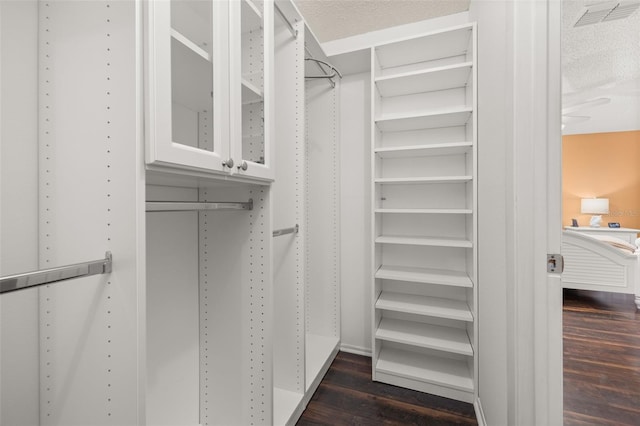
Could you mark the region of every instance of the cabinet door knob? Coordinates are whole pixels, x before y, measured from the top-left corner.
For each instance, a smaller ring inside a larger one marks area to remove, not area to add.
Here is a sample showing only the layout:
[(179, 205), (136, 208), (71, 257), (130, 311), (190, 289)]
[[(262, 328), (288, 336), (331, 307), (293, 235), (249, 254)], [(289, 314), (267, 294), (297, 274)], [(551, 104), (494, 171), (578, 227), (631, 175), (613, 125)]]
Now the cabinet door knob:
[(229, 168), (232, 168), (234, 164), (234, 162), (232, 158), (230, 158), (227, 160), (222, 162), (222, 165)]
[(248, 168), (248, 163), (244, 160), (243, 160), (240, 165), (237, 166), (238, 170), (240, 170), (246, 171)]

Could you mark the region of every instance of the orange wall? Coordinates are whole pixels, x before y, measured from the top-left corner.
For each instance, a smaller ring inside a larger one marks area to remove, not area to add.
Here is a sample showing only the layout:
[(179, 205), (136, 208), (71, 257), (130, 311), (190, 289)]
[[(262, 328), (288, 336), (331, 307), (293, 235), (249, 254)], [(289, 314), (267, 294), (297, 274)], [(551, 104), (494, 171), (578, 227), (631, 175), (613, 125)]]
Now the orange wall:
[(622, 227), (640, 229), (640, 131), (622, 132), (563, 136), (563, 225), (571, 225), (571, 218), (577, 218), (580, 226), (588, 226), (590, 215), (580, 215), (580, 198), (609, 198), (610, 215), (603, 215), (602, 225), (606, 226), (607, 222), (619, 222)]

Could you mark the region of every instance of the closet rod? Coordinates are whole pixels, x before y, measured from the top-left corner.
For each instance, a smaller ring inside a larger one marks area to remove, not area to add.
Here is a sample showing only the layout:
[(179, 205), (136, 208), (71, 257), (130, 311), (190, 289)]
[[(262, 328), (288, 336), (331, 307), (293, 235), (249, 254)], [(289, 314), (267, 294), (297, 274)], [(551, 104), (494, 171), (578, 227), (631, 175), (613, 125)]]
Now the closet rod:
[(298, 38), (298, 30), (295, 29), (291, 23), (286, 17), (282, 11), (277, 4), (277, 3), (274, 2), (274, 6), (276, 11), (283, 20), (292, 34), (294, 38)]
[(243, 210), (253, 210), (253, 200), (251, 199), (247, 202), (175, 202), (153, 201), (146, 201), (146, 212), (166, 212), (189, 211), (209, 211), (218, 210), (222, 211)]
[(296, 235), (299, 231), (299, 226), (297, 223), (294, 227), (281, 229), (273, 231), (273, 237), (277, 237), (283, 235), (292, 233), (296, 233)]
[(112, 256), (111, 252), (106, 252), (104, 259), (71, 265), (48, 269), (13, 275), (0, 278), (0, 294), (53, 283), (65, 280), (100, 274), (109, 273), (112, 271)]
[[(305, 61), (312, 61), (316, 63), (321, 71), (322, 71), (323, 75), (319, 75), (305, 76), (305, 78), (311, 79), (315, 79), (324, 78), (328, 79), (333, 88), (335, 88), (335, 83), (332, 79), (337, 76), (342, 78), (342, 74), (332, 65), (327, 62), (320, 60), (314, 58), (309, 49), (305, 45), (305, 50), (309, 56), (305, 58)], [(329, 67), (334, 73), (330, 74), (321, 66), (323, 65)]]

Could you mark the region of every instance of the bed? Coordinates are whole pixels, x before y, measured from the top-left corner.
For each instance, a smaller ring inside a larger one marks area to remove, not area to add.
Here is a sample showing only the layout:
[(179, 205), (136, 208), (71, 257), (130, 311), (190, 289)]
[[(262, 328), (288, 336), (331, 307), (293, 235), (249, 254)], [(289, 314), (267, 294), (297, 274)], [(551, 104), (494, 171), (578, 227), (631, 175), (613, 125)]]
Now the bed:
[(618, 238), (594, 236), (566, 229), (563, 233), (562, 246), (562, 253), (564, 260), (564, 270), (562, 276), (563, 288), (601, 291), (634, 294), (636, 306), (640, 310), (640, 249), (636, 246)]

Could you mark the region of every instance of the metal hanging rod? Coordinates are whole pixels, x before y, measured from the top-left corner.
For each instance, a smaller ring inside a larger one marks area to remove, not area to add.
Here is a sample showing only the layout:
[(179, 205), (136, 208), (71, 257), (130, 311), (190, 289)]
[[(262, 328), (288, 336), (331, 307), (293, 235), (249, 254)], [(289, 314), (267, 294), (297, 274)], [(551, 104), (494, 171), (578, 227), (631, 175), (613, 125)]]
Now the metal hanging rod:
[(0, 278), (0, 294), (53, 283), (65, 280), (112, 272), (112, 257), (111, 252), (106, 252), (104, 259), (83, 263), (42, 270), (13, 275)]
[(273, 231), (273, 237), (276, 237), (287, 234), (296, 233), (296, 235), (299, 231), (299, 226), (297, 223), (294, 227), (281, 229)]
[[(305, 79), (322, 79), (320, 78), (328, 79), (333, 88), (335, 88), (335, 82), (332, 80), (337, 76), (342, 78), (342, 74), (335, 67), (329, 63), (321, 60), (315, 59), (307, 47), (304, 48), (309, 56), (305, 58), (305, 61), (312, 61), (316, 63), (321, 71), (322, 71), (323, 75), (317, 75), (305, 76)], [(330, 74), (321, 66), (324, 65), (331, 69), (334, 73)]]
[(247, 202), (175, 202), (153, 201), (146, 201), (146, 212), (166, 212), (189, 211), (210, 211), (217, 210), (221, 211), (244, 210), (253, 210), (253, 200), (251, 199)]
[(278, 14), (283, 20), (292, 34), (294, 38), (298, 38), (298, 30), (295, 29), (291, 23), (286, 17), (282, 11), (277, 4), (278, 3), (274, 3), (275, 10)]

